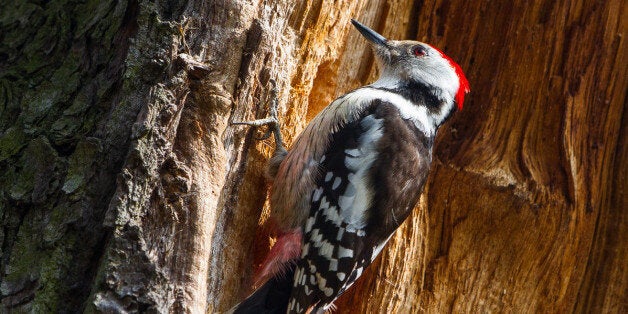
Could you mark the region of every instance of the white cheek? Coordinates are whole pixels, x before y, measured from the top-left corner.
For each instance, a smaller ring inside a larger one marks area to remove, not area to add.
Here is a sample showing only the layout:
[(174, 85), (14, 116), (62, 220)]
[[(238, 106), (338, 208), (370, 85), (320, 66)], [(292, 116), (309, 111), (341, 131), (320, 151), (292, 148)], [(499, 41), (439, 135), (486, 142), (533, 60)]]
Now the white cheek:
[(453, 102), (459, 87), (459, 80), (453, 69), (448, 64), (444, 65), (439, 62), (425, 62), (422, 67), (417, 67), (412, 76), (423, 81), (425, 84), (436, 87), (436, 91), (442, 91), (441, 95), (435, 95), (448, 102)]

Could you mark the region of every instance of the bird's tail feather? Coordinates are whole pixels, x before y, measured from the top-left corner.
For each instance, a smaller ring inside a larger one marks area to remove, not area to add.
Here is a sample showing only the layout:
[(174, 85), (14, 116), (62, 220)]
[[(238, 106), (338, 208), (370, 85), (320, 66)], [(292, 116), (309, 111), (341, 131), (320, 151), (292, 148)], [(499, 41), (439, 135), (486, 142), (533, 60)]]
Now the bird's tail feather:
[(269, 280), (263, 285), (257, 289), (248, 297), (243, 301), (231, 309), (228, 313), (241, 314), (247, 314), (252, 313), (259, 314), (263, 313), (268, 314), (273, 314), (286, 313), (289, 300), (292, 288), (292, 284), (295, 267), (294, 263), (291, 263), (285, 274), (279, 274)]

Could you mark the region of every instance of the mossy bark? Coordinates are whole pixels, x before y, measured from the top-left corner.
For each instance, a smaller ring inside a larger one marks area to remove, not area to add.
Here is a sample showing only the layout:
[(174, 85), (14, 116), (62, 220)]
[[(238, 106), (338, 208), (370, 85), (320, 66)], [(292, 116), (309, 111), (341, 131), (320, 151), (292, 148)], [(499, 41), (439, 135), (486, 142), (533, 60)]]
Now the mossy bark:
[(110, 1), (63, 1), (49, 2), (3, 1), (0, 16), (0, 200), (1, 234), (0, 287), (2, 311), (65, 312), (82, 308), (89, 294), (107, 236), (102, 222), (115, 186), (115, 180), (127, 151), (131, 126), (141, 103), (125, 100), (122, 79), (130, 38), (137, 30), (137, 3)]
[(277, 80), (283, 136), (289, 144), (310, 119), (339, 94), (374, 80), (377, 71), (371, 51), (349, 22), (353, 16), (391, 38), (410, 38), (432, 43), (461, 63), (473, 87), (463, 110), (444, 126), (437, 140), (430, 180), (419, 206), (362, 279), (338, 301), (338, 312), (515, 312), (538, 311), (583, 312), (627, 312), (628, 273), (623, 262), (628, 258), (626, 200), (628, 146), (626, 108), (628, 50), (626, 40), (628, 5), (621, 1), (487, 1), (467, 2), (429, 1), (271, 1), (260, 3), (234, 1), (70, 1), (1, 3), (0, 20), (0, 300), (3, 311), (60, 312), (219, 312), (227, 309), (251, 291), (251, 276), (270, 244), (261, 225), (268, 213), (263, 166), (273, 147), (272, 141), (255, 141), (255, 132), (228, 125), (230, 121), (266, 116), (269, 80)]

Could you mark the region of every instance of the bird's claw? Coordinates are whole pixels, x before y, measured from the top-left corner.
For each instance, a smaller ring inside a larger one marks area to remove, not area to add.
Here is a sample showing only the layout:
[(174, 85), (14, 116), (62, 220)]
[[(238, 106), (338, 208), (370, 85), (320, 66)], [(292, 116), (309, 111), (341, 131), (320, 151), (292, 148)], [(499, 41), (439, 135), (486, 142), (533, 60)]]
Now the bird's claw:
[(279, 123), (276, 117), (269, 117), (267, 118), (249, 121), (235, 122), (230, 123), (233, 125), (245, 125), (257, 128), (263, 126), (268, 126), (268, 129), (260, 136), (255, 137), (258, 140), (264, 140), (269, 138), (273, 133), (275, 128), (278, 128)]
[(270, 116), (266, 118), (249, 121), (245, 121), (231, 122), (232, 125), (246, 125), (251, 126), (256, 128), (262, 126), (266, 126), (269, 128), (260, 136), (256, 137), (257, 140), (263, 140), (267, 139), (272, 135), (274, 135), (277, 148), (282, 148), (284, 147), (279, 125), (278, 116), (278, 105), (276, 83), (274, 79), (270, 79), (269, 82), (271, 84), (270, 95), (270, 105), (269, 112)]

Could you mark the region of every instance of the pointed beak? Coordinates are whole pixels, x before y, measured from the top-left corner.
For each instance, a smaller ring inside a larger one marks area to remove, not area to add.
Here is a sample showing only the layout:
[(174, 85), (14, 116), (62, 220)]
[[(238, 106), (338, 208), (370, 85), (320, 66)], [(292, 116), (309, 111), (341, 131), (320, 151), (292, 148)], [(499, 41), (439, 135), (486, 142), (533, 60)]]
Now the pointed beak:
[(379, 46), (388, 47), (387, 40), (387, 39), (373, 30), (353, 19), (351, 19), (352, 24), (356, 27), (359, 32), (369, 41), (377, 46)]

